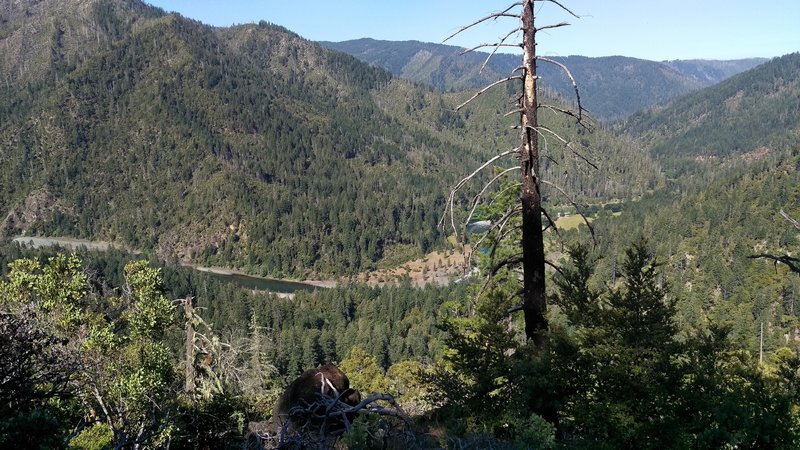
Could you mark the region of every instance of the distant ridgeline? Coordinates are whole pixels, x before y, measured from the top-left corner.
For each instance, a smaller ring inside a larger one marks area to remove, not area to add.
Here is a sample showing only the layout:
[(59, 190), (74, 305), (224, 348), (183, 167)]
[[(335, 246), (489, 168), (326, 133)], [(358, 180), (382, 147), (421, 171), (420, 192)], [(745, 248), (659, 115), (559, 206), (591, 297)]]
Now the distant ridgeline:
[[(635, 112), (717, 83), (735, 74), (749, 69), (764, 62), (764, 57), (727, 61), (705, 60), (685, 60), (658, 62), (620, 56), (599, 57), (567, 56), (552, 56), (556, 60), (569, 68), (580, 88), (584, 105), (594, 117), (606, 121), (622, 119)], [(453, 46), (413, 41), (384, 41), (367, 38), (340, 42), (321, 42), (323, 46), (348, 53), (366, 62), (386, 69), (404, 79), (428, 85), (443, 91), (480, 88), (496, 80), (509, 76), (520, 64), (520, 56), (508, 54), (495, 54), (483, 71), (478, 73), (488, 54), (480, 52), (461, 54), (462, 48)], [(538, 66), (543, 86), (563, 98), (573, 98), (573, 86), (560, 68), (542, 61)]]
[[(438, 93), (393, 78), (388, 72), (308, 41), (280, 27), (264, 23), (226, 28), (209, 27), (134, 0), (48, 0), (31, 4), (11, 2), (0, 3), (0, 34), (7, 48), (0, 69), (0, 236), (32, 234), (106, 240), (194, 263), (242, 268), (248, 272), (272, 276), (355, 273), (376, 266), (391, 246), (416, 247), (421, 254), (445, 243), (445, 234), (437, 228), (449, 187), (465, 172), (496, 151), (514, 147), (515, 133), (505, 131), (514, 119), (498, 119), (512, 106), (511, 92), (500, 88), (460, 114), (452, 109), (471, 93)], [(635, 144), (599, 131), (574, 138), (587, 153), (596, 153), (603, 171), (575, 170), (562, 183), (579, 198), (595, 200), (639, 195), (659, 182), (658, 170)], [(547, 176), (563, 178), (568, 152), (556, 151)], [(552, 127), (576, 136), (570, 121), (555, 122)], [(567, 201), (551, 192), (554, 203)], [(460, 201), (477, 192), (477, 184)]]
[(673, 177), (690, 172), (694, 173), (717, 170), (721, 163), (723, 167), (744, 160), (754, 161), (776, 153), (797, 148), (800, 141), (800, 53), (793, 53), (773, 60), (692, 95), (676, 99), (662, 108), (638, 113), (626, 121), (622, 130), (636, 137), (651, 149), (651, 154), (660, 161), (669, 176)]

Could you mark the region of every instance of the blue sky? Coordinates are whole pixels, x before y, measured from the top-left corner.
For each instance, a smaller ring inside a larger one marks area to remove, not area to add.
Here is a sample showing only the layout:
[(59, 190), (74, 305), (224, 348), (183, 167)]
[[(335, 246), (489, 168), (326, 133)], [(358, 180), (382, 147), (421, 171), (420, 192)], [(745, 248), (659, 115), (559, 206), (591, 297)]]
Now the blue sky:
[[(656, 60), (701, 58), (708, 59), (730, 59), (752, 57), (773, 57), (800, 50), (800, 0), (560, 0), (582, 18), (578, 20), (564, 15), (553, 4), (545, 3), (538, 12), (539, 24), (569, 21), (573, 26), (551, 31), (541, 37), (538, 48), (541, 54), (556, 56), (578, 55), (595, 56), (621, 55)], [(338, 41), (368, 37), (387, 40), (414, 40), (438, 42), (461, 26), (511, 4), (511, 0), (325, 0), (144, 0), (154, 5), (215, 26), (221, 26), (265, 20), (285, 27), (308, 39)], [(517, 24), (513, 20), (482, 26), (452, 42), (453, 45), (469, 46), (497, 40)]]

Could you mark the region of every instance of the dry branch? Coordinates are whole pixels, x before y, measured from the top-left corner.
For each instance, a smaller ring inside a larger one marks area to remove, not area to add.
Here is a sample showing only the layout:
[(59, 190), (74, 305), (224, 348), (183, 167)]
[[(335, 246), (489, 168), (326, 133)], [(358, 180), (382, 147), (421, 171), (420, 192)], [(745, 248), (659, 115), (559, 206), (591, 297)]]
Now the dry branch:
[(569, 14), (576, 18), (580, 19), (580, 16), (576, 14), (572, 11), (556, 0), (534, 0), (534, 2), (538, 1), (543, 2), (547, 2), (552, 3), (556, 5)]
[(484, 186), (480, 192), (473, 198), (472, 207), (468, 216), (464, 224), (469, 224), (482, 196), (488, 188), (490, 186), (497, 180), (504, 175), (511, 171), (520, 169), (520, 166), (515, 166), (504, 170), (487, 183)]
[(451, 190), (445, 213), (439, 223), (439, 227), (442, 227), (449, 208), (451, 221), (451, 225), (456, 236), (458, 233), (455, 225), (454, 214), (454, 203), (456, 194), (467, 182), (473, 178), (482, 170), (500, 158), (514, 154), (519, 151), (519, 148), (514, 148), (494, 156), (485, 162), (469, 175), (461, 179)]
[(563, 70), (567, 76), (570, 80), (572, 84), (576, 98), (578, 109), (577, 116), (578, 114), (578, 121), (582, 121), (582, 113), (584, 110), (582, 106), (578, 86), (570, 70), (563, 64), (552, 59), (540, 56), (536, 56), (536, 59), (545, 62), (555, 65)]
[(781, 209), (779, 212), (780, 215), (797, 229), (800, 230), (800, 222), (799, 222), (790, 216), (784, 211)]
[(504, 10), (490, 14), (467, 25), (463, 26), (458, 30), (444, 39), (442, 43), (446, 42), (457, 35), (479, 24), (489, 20), (495, 20), (502, 17), (517, 18), (520, 16), (516, 14), (508, 14), (508, 12), (515, 7), (520, 6), (524, 3), (520, 2), (515, 2)]
[(506, 82), (516, 79), (522, 79), (522, 75), (514, 75), (503, 79), (499, 80), (492, 83), (486, 86), (475, 94), (470, 98), (466, 101), (456, 107), (455, 110), (457, 111), (470, 103), (478, 97), (493, 87)]
[(516, 28), (504, 36), (494, 48), (490, 54), (487, 57), (479, 69), (479, 73), (482, 73), (483, 70), (500, 47), (513, 46), (520, 47), (519, 43), (518, 45), (509, 44), (505, 44), (505, 41), (514, 34), (520, 32), (522, 28)]
[[(510, 308), (506, 311), (506, 315), (510, 315), (516, 312), (523, 310), (523, 306), (524, 305), (520, 304), (515, 306)], [(521, 292), (514, 294), (514, 296), (518, 296), (522, 294)]]
[(585, 118), (580, 117), (571, 110), (558, 107), (553, 105), (540, 103), (537, 107), (539, 108), (548, 109), (554, 112), (563, 114), (568, 116), (574, 118), (579, 125), (584, 129), (590, 132), (593, 132), (593, 127), (584, 120)]
[(593, 168), (597, 170), (599, 169), (596, 164), (595, 164), (585, 156), (576, 150), (573, 146), (572, 142), (568, 141), (561, 136), (557, 133), (549, 128), (545, 126), (539, 125), (536, 130), (537, 132), (544, 131), (548, 132), (558, 140), (564, 144), (572, 153), (587, 164)]
[(562, 248), (563, 248), (563, 240), (560, 234), (560, 232), (555, 222), (550, 216), (546, 209), (542, 208), (541, 210), (544, 216), (548, 219), (549, 225), (543, 229), (545, 230), (551, 227), (552, 227)]
[[(482, 43), (470, 48), (466, 48), (460, 52), (460, 55), (470, 53), (482, 48), (491, 47), (495, 48), (496, 47), (510, 47), (517, 48), (520, 46), (517, 44), (508, 44), (501, 42), (495, 43)], [(520, 31), (517, 29), (509, 33), (508, 37), (515, 32)], [(491, 53), (491, 54), (495, 54), (496, 50)], [(481, 70), (485, 65), (485, 64), (481, 66)], [(488, 62), (489, 57), (486, 61)]]
[[(290, 416), (303, 419), (298, 423), (288, 420), (276, 428), (268, 424), (266, 428), (252, 431), (260, 448), (278, 449), (283, 448), (337, 448), (336, 444), (341, 435), (352, 429), (352, 419), (363, 413), (371, 414), (391, 419), (382, 423), (393, 428), (400, 426), (400, 435), (413, 439), (413, 423), (406, 413), (400, 408), (393, 396), (386, 394), (374, 394), (362, 400), (357, 404), (352, 406), (341, 401), (341, 398), (332, 398), (320, 394), (317, 400), (309, 404), (299, 405), (292, 408)], [(378, 402), (386, 402), (388, 406), (382, 405)], [(391, 422), (397, 418), (400, 422)]]
[(550, 182), (546, 180), (540, 180), (542, 183), (552, 187), (560, 193), (570, 202), (573, 207), (575, 207), (577, 212), (581, 217), (589, 229), (594, 243), (597, 244), (595, 233), (593, 228), (585, 215), (580, 211), (580, 207), (576, 201), (562, 188), (554, 183)]
[[(800, 275), (800, 258), (794, 257), (786, 254), (782, 255), (762, 254), (755, 254), (748, 257), (752, 259), (761, 258), (773, 260), (776, 267), (778, 263), (784, 264), (792, 271)], [(799, 222), (790, 216), (782, 209), (778, 212), (782, 217), (800, 231), (800, 222)]]
[(551, 267), (552, 268), (561, 275), (564, 276), (564, 274), (560, 267), (557, 266), (553, 263), (547, 260), (545, 260), (545, 264)]
[(563, 27), (571, 25), (570, 24), (566, 22), (561, 22), (559, 23), (550, 25), (546, 25), (541, 27), (537, 27), (534, 32), (536, 32), (544, 30), (558, 28)]
[(776, 267), (778, 263), (782, 263), (786, 265), (790, 270), (800, 275), (800, 258), (792, 257), (788, 255), (780, 255), (780, 256), (768, 254), (757, 254), (747, 257), (751, 259), (762, 258), (769, 259), (773, 260)]
[(522, 108), (517, 108), (517, 109), (510, 111), (504, 114), (503, 118), (510, 116), (514, 114), (520, 114), (524, 111), (523, 110)]

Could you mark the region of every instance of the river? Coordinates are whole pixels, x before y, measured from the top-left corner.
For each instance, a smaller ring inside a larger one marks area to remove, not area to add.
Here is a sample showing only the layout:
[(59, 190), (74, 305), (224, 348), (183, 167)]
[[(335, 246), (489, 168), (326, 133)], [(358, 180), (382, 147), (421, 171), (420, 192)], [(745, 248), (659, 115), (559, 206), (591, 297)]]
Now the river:
[[(334, 287), (335, 283), (331, 282), (303, 282), (290, 280), (274, 279), (249, 275), (232, 270), (222, 268), (187, 265), (187, 266), (206, 273), (221, 280), (234, 283), (247, 289), (272, 292), (285, 297), (291, 297), (296, 291), (306, 291), (310, 292), (318, 288)], [(14, 238), (13, 242), (35, 248), (50, 246), (58, 246), (72, 250), (84, 248), (88, 250), (105, 251), (111, 248), (123, 249), (111, 243), (102, 241), (93, 241), (62, 237), (39, 237), (19, 236)], [(139, 250), (131, 252), (135, 254), (140, 254)]]

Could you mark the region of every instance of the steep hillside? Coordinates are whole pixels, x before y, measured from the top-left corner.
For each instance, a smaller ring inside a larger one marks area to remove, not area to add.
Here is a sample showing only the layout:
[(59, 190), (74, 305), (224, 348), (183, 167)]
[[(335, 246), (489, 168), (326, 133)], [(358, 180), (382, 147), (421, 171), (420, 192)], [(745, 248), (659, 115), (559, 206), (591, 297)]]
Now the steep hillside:
[[(678, 61), (663, 63), (619, 56), (592, 58), (578, 56), (554, 57), (569, 67), (580, 86), (586, 106), (594, 116), (605, 122), (625, 117), (637, 111), (720, 81), (735, 73), (751, 68), (759, 60), (725, 61)], [(368, 63), (382, 67), (404, 79), (429, 85), (439, 90), (455, 90), (480, 87), (508, 75), (519, 66), (519, 55), (496, 54), (482, 73), (477, 72), (488, 55), (480, 52), (461, 55), (461, 47), (411, 41), (400, 42), (359, 39), (345, 42), (321, 42), (324, 46), (348, 53)], [(544, 85), (565, 98), (571, 98), (572, 88), (555, 66), (543, 63), (540, 67)]]
[[(0, 4), (5, 30), (36, 30), (42, 42), (59, 43), (57, 16), (71, 23), (108, 24), (102, 34), (87, 33), (94, 25), (64, 33), (81, 57), (71, 57), (68, 68), (30, 53), (7, 72), (28, 74), (8, 81), (0, 93), (0, 234), (38, 233), (102, 239), (157, 252), (161, 257), (243, 268), (251, 272), (276, 275), (352, 273), (373, 267), (392, 246), (415, 247), (422, 253), (445, 241), (436, 226), (450, 185), (515, 135), (487, 127), (508, 127), (496, 118), (471, 110), (461, 114), (452, 109), (466, 94), (441, 95), (391, 78), (391, 74), (341, 53), (327, 50), (280, 27), (266, 24), (214, 28), (151, 8), (135, 0), (72, 0), (40, 3), (21, 16), (16, 2)], [(578, 194), (596, 198), (644, 191), (658, 176), (646, 155), (633, 145), (621, 145), (619, 163), (639, 159), (647, 168), (640, 184), (609, 182), (605, 174), (575, 179)], [(617, 147), (613, 138), (601, 131), (581, 138), (581, 145), (609, 151)], [(502, 89), (482, 101), (486, 111), (508, 110), (512, 94)]]
[(800, 141), (800, 53), (793, 53), (773, 60), (692, 95), (675, 100), (666, 106), (637, 114), (628, 120), (623, 129), (642, 140), (673, 175), (698, 170), (710, 165), (717, 165), (732, 155), (751, 155), (754, 159), (763, 154), (796, 147)]
[[(777, 214), (782, 209), (795, 217), (800, 215), (800, 54), (791, 54), (773, 60), (712, 87), (674, 101), (665, 107), (636, 115), (627, 122), (626, 129), (646, 144), (672, 175), (666, 187), (627, 205), (619, 217), (603, 216), (594, 222), (596, 234), (601, 237), (600, 255), (619, 255), (621, 249), (639, 237), (646, 237), (665, 265), (664, 279), (680, 303), (681, 322), (703, 328), (709, 319), (731, 326), (746, 348), (757, 350), (758, 324), (764, 323), (765, 351), (773, 350), (800, 336), (794, 307), (795, 297), (800, 288), (797, 277), (788, 276), (786, 268), (766, 260), (749, 258), (756, 253), (795, 254), (800, 247), (797, 231)], [(606, 282), (615, 280), (614, 258), (607, 258), (598, 271)]]
[[(294, 273), (311, 268), (321, 271), (353, 270), (380, 256), (383, 246), (392, 242), (412, 243), (427, 249), (436, 239), (436, 219), (446, 181), (420, 170), (411, 157), (421, 152), (443, 167), (461, 166), (467, 151), (454, 152), (433, 136), (409, 135), (375, 107), (369, 91), (390, 78), (384, 71), (367, 67), (347, 56), (331, 53), (279, 28), (250, 26), (218, 31), (175, 16), (160, 16), (100, 48), (55, 85), (20, 100), (27, 93), (7, 88), (8, 105), (28, 103), (28, 108), (7, 108), (2, 121), (4, 166), (3, 189), (3, 217), (25, 216), (31, 197), (51, 203), (38, 209), (50, 217), (40, 217), (28, 229), (9, 219), (3, 224), (11, 231), (63, 233), (120, 240), (135, 248), (155, 248), (164, 256), (174, 255), (182, 259), (224, 259), (272, 273)], [(405, 181), (414, 178), (415, 187)]]
[[(759, 323), (764, 322), (765, 352), (787, 344), (790, 336), (800, 338), (795, 306), (800, 288), (800, 281), (783, 267), (764, 259), (750, 259), (751, 255), (763, 253), (796, 255), (800, 247), (800, 236), (794, 228), (777, 214), (782, 208), (794, 217), (800, 217), (800, 150), (793, 153), (766, 156), (763, 160), (747, 162), (706, 184), (692, 188), (665, 189), (627, 206), (619, 217), (603, 217), (593, 223), (597, 235), (602, 238), (598, 253), (605, 256), (614, 255), (621, 260), (623, 248), (640, 237), (646, 237), (663, 265), (664, 280), (678, 301), (682, 325), (706, 326), (708, 317), (720, 324), (731, 325), (745, 348), (758, 352)], [(598, 269), (601, 279), (611, 283), (616, 277), (613, 258), (606, 258)]]
[(105, 45), (129, 32), (139, 24), (163, 14), (162, 10), (147, 5), (140, 1), (117, 2), (104, 0), (36, 0), (32, 1), (8, 1), (0, 4), (0, 42), (4, 51), (0, 62), (0, 81), (7, 88), (27, 82), (41, 83), (57, 81), (58, 77), (72, 70)]

